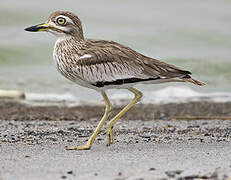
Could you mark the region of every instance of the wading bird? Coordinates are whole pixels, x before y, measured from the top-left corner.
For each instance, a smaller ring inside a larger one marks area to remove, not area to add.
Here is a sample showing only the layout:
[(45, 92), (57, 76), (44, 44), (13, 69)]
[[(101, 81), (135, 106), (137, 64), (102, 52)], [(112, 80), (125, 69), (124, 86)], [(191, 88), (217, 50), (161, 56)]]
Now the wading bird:
[(84, 37), (80, 19), (73, 13), (65, 11), (58, 11), (51, 14), (46, 22), (41, 24), (26, 28), (25, 30), (34, 32), (43, 31), (49, 32), (53, 34), (57, 37), (53, 53), (53, 58), (59, 72), (68, 79), (82, 86), (96, 90), (102, 94), (106, 106), (104, 115), (90, 138), (84, 145), (76, 147), (67, 147), (68, 150), (85, 150), (91, 148), (92, 144), (104, 123), (108, 118), (112, 108), (111, 104), (105, 92), (108, 89), (118, 89), (120, 88), (127, 89), (135, 95), (131, 102), (124, 107), (115, 117), (110, 120), (106, 127), (107, 145), (113, 144), (113, 133), (112, 129), (115, 122), (135, 104), (139, 101), (143, 94), (132, 86), (141, 83), (147, 83), (152, 84), (170, 82), (189, 82), (198, 85), (205, 85), (201, 82), (190, 77), (191, 72), (181, 69), (177, 67), (146, 56), (139, 53), (130, 48), (113, 41), (87, 39)]

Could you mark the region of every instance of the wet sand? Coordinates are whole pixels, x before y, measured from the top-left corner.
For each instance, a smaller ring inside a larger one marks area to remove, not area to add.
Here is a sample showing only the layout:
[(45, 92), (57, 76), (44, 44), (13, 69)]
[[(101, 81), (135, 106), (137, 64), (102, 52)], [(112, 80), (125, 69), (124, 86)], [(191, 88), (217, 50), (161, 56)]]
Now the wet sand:
[[(230, 116), (231, 103), (213, 103), (203, 102), (197, 103), (154, 105), (146, 105), (140, 104), (135, 107), (123, 118), (114, 126), (115, 136), (115, 143), (111, 146), (107, 148), (106, 144), (105, 127), (103, 128), (92, 147), (92, 149), (87, 151), (69, 151), (65, 150), (65, 146), (72, 145), (79, 145), (86, 141), (91, 134), (103, 112), (103, 106), (82, 106), (68, 107), (61, 104), (58, 106), (33, 106), (23, 103), (12, 101), (0, 101), (0, 180), (27, 179), (121, 179), (146, 179), (226, 179), (231, 176), (231, 121), (227, 120), (218, 120)], [(177, 117), (213, 117), (212, 120), (173, 120)], [(117, 107), (113, 113), (116, 113), (120, 107)]]

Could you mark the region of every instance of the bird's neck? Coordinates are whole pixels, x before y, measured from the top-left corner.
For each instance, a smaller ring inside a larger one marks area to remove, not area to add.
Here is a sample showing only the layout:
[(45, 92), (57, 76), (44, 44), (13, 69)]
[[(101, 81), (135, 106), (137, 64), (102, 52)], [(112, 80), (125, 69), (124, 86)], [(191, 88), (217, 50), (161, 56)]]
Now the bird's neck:
[(58, 44), (62, 42), (70, 40), (72, 37), (70, 36), (59, 36), (57, 39), (55, 44)]
[(80, 42), (84, 40), (83, 38), (79, 38), (75, 36), (66, 35), (64, 36), (59, 36), (57, 39), (55, 44), (58, 44), (63, 42), (64, 43), (70, 41)]
[(63, 37), (59, 37), (56, 41), (54, 48), (54, 53), (61, 53), (65, 51), (69, 51), (74, 48), (77, 49), (81, 48), (82, 44), (84, 44), (84, 40), (81, 40), (75, 37), (71, 36), (61, 36)]
[(68, 32), (68, 36), (69, 35), (76, 39), (77, 40), (81, 40), (79, 41), (84, 40), (84, 37), (82, 27), (78, 28), (80, 29), (76, 29), (72, 31)]
[(67, 33), (63, 34), (65, 33), (58, 34), (55, 34), (57, 38), (57, 42), (63, 41), (67, 40), (72, 39), (76, 41), (83, 41), (84, 39), (83, 33), (82, 30), (80, 32), (76, 31), (65, 32)]
[(77, 39), (80, 40), (84, 40), (84, 37), (82, 28), (81, 27), (78, 31), (72, 34), (71, 35)]

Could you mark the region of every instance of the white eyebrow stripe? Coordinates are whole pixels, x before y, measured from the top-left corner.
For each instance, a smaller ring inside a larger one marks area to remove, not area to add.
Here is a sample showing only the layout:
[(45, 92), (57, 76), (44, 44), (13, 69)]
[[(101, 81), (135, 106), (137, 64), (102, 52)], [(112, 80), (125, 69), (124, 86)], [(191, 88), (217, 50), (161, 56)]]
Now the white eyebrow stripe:
[(65, 18), (68, 23), (74, 24), (72, 20), (67, 16), (61, 15), (60, 15), (56, 17), (56, 21), (59, 17)]
[(56, 26), (57, 25), (53, 22), (51, 20), (48, 24), (52, 26)]
[(89, 58), (93, 57), (89, 54), (84, 54), (84, 55), (79, 57), (79, 59)]

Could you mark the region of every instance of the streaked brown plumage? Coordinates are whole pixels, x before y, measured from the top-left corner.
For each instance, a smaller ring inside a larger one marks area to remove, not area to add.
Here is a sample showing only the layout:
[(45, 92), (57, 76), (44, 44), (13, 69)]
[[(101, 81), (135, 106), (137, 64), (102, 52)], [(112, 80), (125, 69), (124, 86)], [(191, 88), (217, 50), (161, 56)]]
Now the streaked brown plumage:
[(205, 84), (190, 77), (191, 72), (181, 69), (177, 67), (143, 55), (135, 51), (130, 48), (113, 41), (86, 39), (84, 37), (81, 22), (77, 16), (70, 12), (62, 11), (51, 13), (46, 23), (26, 28), (27, 31), (47, 31), (54, 34), (59, 38), (56, 42), (53, 54), (53, 57), (60, 73), (70, 80), (80, 85), (100, 91), (104, 98), (106, 105), (105, 113), (100, 123), (91, 137), (85, 145), (79, 147), (69, 148), (70, 149), (90, 149), (93, 142), (100, 129), (110, 114), (111, 105), (104, 90), (114, 88), (126, 88), (135, 94), (135, 98), (119, 113), (107, 124), (107, 131), (108, 145), (110, 145), (113, 141), (112, 127), (116, 121), (138, 101), (142, 97), (142, 93), (132, 87), (138, 83), (153, 83), (176, 82), (190, 82), (200, 86)]

